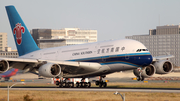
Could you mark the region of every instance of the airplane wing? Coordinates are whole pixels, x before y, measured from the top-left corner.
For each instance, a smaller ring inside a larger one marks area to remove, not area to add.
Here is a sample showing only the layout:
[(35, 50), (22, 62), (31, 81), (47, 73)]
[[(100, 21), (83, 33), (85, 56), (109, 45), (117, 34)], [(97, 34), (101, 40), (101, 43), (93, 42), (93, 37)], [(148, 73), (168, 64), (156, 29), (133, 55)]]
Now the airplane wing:
[[(53, 65), (54, 64), (59, 65), (62, 71), (64, 72), (72, 75), (73, 74), (82, 74), (94, 72), (98, 70), (99, 68), (100, 70), (101, 65), (99, 63), (85, 62), (68, 61), (55, 61), (49, 60), (33, 59), (17, 58), (0, 58), (1, 62), (3, 61), (4, 62), (9, 65), (6, 66), (10, 66), (6, 68), (7, 70), (3, 71), (4, 72), (6, 71), (10, 68), (15, 68), (19, 69), (24, 70), (27, 72), (35, 72), (35, 70), (37, 74), (38, 69), (42, 66), (46, 64), (52, 64), (52, 65), (48, 65), (50, 66), (54, 66)], [(49, 67), (44, 67), (47, 68)], [(1, 72), (2, 74), (2, 70)]]
[(153, 57), (153, 62), (166, 59), (173, 58), (175, 56), (171, 55), (162, 55), (164, 56), (159, 56)]

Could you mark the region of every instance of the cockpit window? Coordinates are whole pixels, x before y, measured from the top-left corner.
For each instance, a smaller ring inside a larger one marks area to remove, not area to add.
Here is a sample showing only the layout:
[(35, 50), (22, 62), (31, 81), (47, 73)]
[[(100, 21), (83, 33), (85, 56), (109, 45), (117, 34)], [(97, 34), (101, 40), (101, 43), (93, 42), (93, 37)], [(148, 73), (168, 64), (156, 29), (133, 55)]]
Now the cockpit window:
[(139, 49), (135, 52), (147, 51), (149, 50), (147, 49)]

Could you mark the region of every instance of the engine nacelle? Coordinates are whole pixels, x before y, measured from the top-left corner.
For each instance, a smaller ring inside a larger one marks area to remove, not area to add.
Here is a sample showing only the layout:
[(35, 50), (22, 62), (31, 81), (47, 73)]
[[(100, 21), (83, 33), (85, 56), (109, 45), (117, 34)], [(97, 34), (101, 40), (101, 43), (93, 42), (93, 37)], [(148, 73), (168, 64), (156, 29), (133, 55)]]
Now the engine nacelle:
[[(142, 77), (146, 78), (151, 76), (155, 74), (156, 70), (154, 66), (151, 64), (150, 65), (143, 68), (141, 74)], [(138, 77), (139, 75), (140, 77), (139, 73), (140, 74), (138, 70), (139, 69), (134, 69), (136, 70), (133, 70), (134, 75)]]
[(59, 75), (60, 75), (61, 71), (61, 67), (59, 65), (50, 63), (46, 63), (48, 64), (45, 64), (41, 66), (40, 67), (38, 71), (39, 71), (40, 76), (49, 77), (49, 78), (53, 78)]
[(153, 64), (154, 65), (156, 69), (156, 73), (159, 74), (166, 74), (171, 72), (173, 68), (173, 65), (170, 61), (166, 60), (160, 60), (162, 61), (158, 61)]
[(3, 73), (7, 71), (8, 69), (9, 71), (9, 63), (5, 60), (1, 60), (0, 63), (0, 73)]

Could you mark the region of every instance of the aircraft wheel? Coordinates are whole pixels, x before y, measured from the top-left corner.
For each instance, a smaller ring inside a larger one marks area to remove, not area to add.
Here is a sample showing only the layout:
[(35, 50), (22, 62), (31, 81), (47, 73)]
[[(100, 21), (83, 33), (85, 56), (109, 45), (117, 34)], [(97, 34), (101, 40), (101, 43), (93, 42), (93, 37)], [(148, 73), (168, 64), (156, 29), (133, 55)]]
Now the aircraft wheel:
[(56, 81), (56, 85), (59, 85), (59, 81)]
[(80, 83), (78, 82), (76, 82), (76, 87), (78, 88)]
[(72, 85), (71, 88), (74, 88), (74, 82), (71, 82)]
[(65, 87), (69, 88), (69, 83), (65, 83)]
[(91, 86), (91, 82), (88, 82), (88, 86), (86, 87), (90, 88)]
[(144, 77), (143, 78), (142, 76), (141, 81), (144, 81)]
[(63, 87), (63, 83), (61, 82), (59, 82), (59, 88), (62, 88)]
[(103, 86), (104, 88), (107, 87), (107, 83), (105, 82), (103, 82)]
[(67, 87), (71, 88), (72, 87), (72, 83), (70, 82), (68, 82), (68, 84), (69, 86)]
[(103, 84), (103, 82), (99, 82), (99, 87), (101, 88)]
[(101, 83), (98, 81), (96, 81), (95, 84), (98, 85)]
[(137, 76), (137, 81), (140, 81), (141, 80), (140, 76)]
[(66, 82), (62, 82), (62, 87), (66, 87)]
[(88, 84), (87, 82), (84, 82), (84, 86), (85, 88), (89, 85)]
[(83, 82), (80, 82), (80, 88), (84, 87)]

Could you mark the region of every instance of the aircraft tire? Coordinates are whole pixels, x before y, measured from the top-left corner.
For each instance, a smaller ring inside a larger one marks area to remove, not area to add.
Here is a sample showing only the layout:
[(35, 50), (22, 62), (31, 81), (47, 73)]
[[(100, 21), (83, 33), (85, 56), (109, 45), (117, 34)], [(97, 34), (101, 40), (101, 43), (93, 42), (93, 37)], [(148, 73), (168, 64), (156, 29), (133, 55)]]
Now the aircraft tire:
[(69, 83), (66, 83), (65, 81), (65, 87), (68, 88), (69, 88)]
[(56, 81), (56, 85), (59, 85), (60, 84), (59, 81)]
[(90, 88), (91, 86), (91, 82), (88, 82), (88, 86), (86, 87)]
[(137, 76), (137, 81), (140, 81), (141, 80), (140, 76)]
[(84, 86), (85, 88), (89, 85), (88, 84), (87, 82), (84, 82)]
[(74, 88), (74, 82), (71, 82), (72, 85), (71, 88)]
[(98, 81), (96, 81), (95, 84), (98, 85), (101, 83)]
[(63, 85), (61, 81), (59, 84), (59, 88), (60, 88), (64, 87), (61, 85)]
[(76, 88), (78, 88), (80, 83), (78, 82), (76, 82)]
[(99, 82), (99, 87), (101, 88), (103, 84), (103, 82)]
[(106, 88), (107, 87), (107, 83), (105, 82), (103, 82), (103, 87)]
[(141, 81), (144, 81), (144, 77), (141, 77)]
[(80, 82), (80, 88), (84, 87), (84, 86), (83, 82)]

